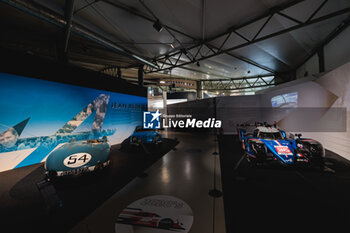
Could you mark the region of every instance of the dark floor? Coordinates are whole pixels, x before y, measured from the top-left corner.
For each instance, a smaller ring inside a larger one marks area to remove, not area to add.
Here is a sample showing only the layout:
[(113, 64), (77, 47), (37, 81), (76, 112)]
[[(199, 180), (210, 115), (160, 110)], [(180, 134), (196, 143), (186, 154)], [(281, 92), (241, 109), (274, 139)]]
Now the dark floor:
[(292, 230), (299, 231), (309, 230), (312, 232), (328, 230), (335, 232), (341, 232), (340, 230), (348, 229), (350, 218), (350, 163), (332, 152), (326, 151), (326, 171), (322, 171), (317, 168), (290, 168), (275, 164), (266, 165), (256, 168), (249, 166), (245, 159), (241, 160), (243, 152), (236, 136), (219, 136), (220, 155), (227, 232), (249, 232), (256, 230), (263, 232)]
[(102, 203), (138, 175), (142, 175), (144, 170), (146, 169), (177, 145), (178, 141), (170, 139), (164, 139), (162, 144), (155, 150), (151, 148), (147, 149), (149, 153), (140, 150), (129, 153), (119, 151), (120, 145), (113, 146), (111, 152), (111, 165), (104, 171), (99, 174), (60, 180), (54, 182), (54, 186), (63, 206), (53, 211), (49, 212), (37, 187), (36, 183), (44, 179), (44, 170), (42, 164), (34, 165), (0, 173), (0, 206), (1, 232), (66, 232), (78, 222), (84, 218), (94, 210)]
[[(70, 233), (115, 233), (146, 232), (150, 233), (169, 232), (173, 232), (186, 233), (188, 229), (176, 231), (175, 229), (167, 231), (163, 229), (136, 227), (132, 229), (128, 228), (119, 228), (120, 226), (116, 226), (116, 219), (125, 207), (143, 198), (151, 196), (157, 196), (161, 200), (165, 200), (169, 197), (179, 199), (188, 205), (186, 212), (186, 216), (193, 216), (193, 223), (189, 233), (225, 233), (225, 220), (223, 198), (214, 198), (207, 194), (213, 187), (214, 179), (218, 188), (221, 190), (221, 182), (219, 157), (211, 155), (217, 149), (215, 140), (216, 135), (205, 133), (174, 132), (167, 130), (161, 133), (163, 136), (171, 138), (178, 138), (179, 142), (175, 149), (169, 152), (145, 171), (149, 175), (144, 178), (137, 177), (107, 200), (88, 216), (71, 229)], [(163, 206), (163, 210), (158, 214), (176, 217), (182, 208), (175, 209)], [(214, 160), (216, 160), (216, 175), (214, 172)]]

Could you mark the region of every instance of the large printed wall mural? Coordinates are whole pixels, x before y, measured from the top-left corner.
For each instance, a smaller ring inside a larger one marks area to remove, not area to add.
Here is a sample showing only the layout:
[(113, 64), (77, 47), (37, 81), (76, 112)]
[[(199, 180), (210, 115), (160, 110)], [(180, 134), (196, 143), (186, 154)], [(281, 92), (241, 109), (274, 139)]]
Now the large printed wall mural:
[(119, 143), (131, 134), (135, 127), (142, 124), (142, 112), (147, 109), (147, 98), (70, 85), (13, 75), (0, 73), (0, 157), (0, 171), (12, 169), (43, 162), (51, 152), (68, 142), (72, 140), (82, 140), (102, 138), (106, 136), (111, 145)]

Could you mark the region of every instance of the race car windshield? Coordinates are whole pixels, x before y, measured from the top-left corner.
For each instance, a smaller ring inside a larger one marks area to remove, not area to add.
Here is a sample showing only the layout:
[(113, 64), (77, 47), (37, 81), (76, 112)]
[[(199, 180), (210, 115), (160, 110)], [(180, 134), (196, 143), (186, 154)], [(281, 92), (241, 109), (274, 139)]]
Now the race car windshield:
[(263, 139), (270, 139), (274, 140), (283, 139), (282, 135), (280, 134), (282, 133), (276, 132), (273, 133), (269, 132), (260, 132), (259, 137)]
[(150, 131), (154, 131), (154, 129), (145, 129), (142, 127), (136, 127), (135, 132), (139, 132)]

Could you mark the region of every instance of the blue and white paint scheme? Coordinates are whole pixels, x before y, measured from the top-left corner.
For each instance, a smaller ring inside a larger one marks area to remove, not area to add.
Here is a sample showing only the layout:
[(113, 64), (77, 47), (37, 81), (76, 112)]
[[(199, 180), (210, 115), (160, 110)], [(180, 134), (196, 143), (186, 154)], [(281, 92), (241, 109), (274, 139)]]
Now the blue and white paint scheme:
[(314, 140), (300, 137), (302, 136), (298, 134), (298, 138), (287, 138), (285, 131), (278, 129), (276, 125), (272, 126), (267, 124), (262, 124), (255, 127), (251, 134), (247, 134), (247, 130), (244, 128), (238, 128), (238, 132), (239, 140), (241, 141), (244, 152), (249, 162), (259, 162), (272, 161), (274, 160), (286, 165), (293, 165), (300, 162), (304, 163), (308, 163), (311, 161), (316, 161), (322, 164), (325, 156), (325, 152), (324, 149), (320, 143)]
[(59, 148), (49, 154), (44, 166), (47, 177), (52, 178), (58, 176), (76, 175), (102, 169), (107, 166), (110, 162), (110, 146), (106, 138), (102, 139), (98, 139), (82, 141), (77, 141), (73, 140), (70, 142), (65, 144)]
[(268, 150), (272, 152), (274, 156), (275, 156), (284, 163), (287, 164), (294, 164), (294, 154), (293, 152), (294, 150), (291, 145), (290, 142), (283, 140), (274, 140), (266, 139), (262, 139), (260, 140), (264, 143)]

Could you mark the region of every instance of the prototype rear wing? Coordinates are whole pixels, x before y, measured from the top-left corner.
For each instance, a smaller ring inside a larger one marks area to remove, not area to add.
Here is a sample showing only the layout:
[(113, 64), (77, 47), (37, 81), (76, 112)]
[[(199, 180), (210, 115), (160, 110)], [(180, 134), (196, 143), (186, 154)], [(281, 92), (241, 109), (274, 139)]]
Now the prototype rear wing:
[(262, 126), (269, 127), (273, 127), (277, 128), (277, 122), (275, 121), (274, 120), (273, 124), (269, 124), (266, 122), (256, 122), (253, 124), (245, 123), (241, 124), (237, 124), (237, 128), (242, 127), (240, 128), (255, 126), (255, 127)]
[(247, 129), (247, 128), (252, 127), (256, 128), (257, 127), (261, 126), (270, 127), (278, 128), (277, 125), (277, 123), (275, 122), (271, 125), (266, 122), (255, 122), (254, 124), (250, 123), (237, 124), (237, 132), (239, 140), (241, 141), (246, 139)]

